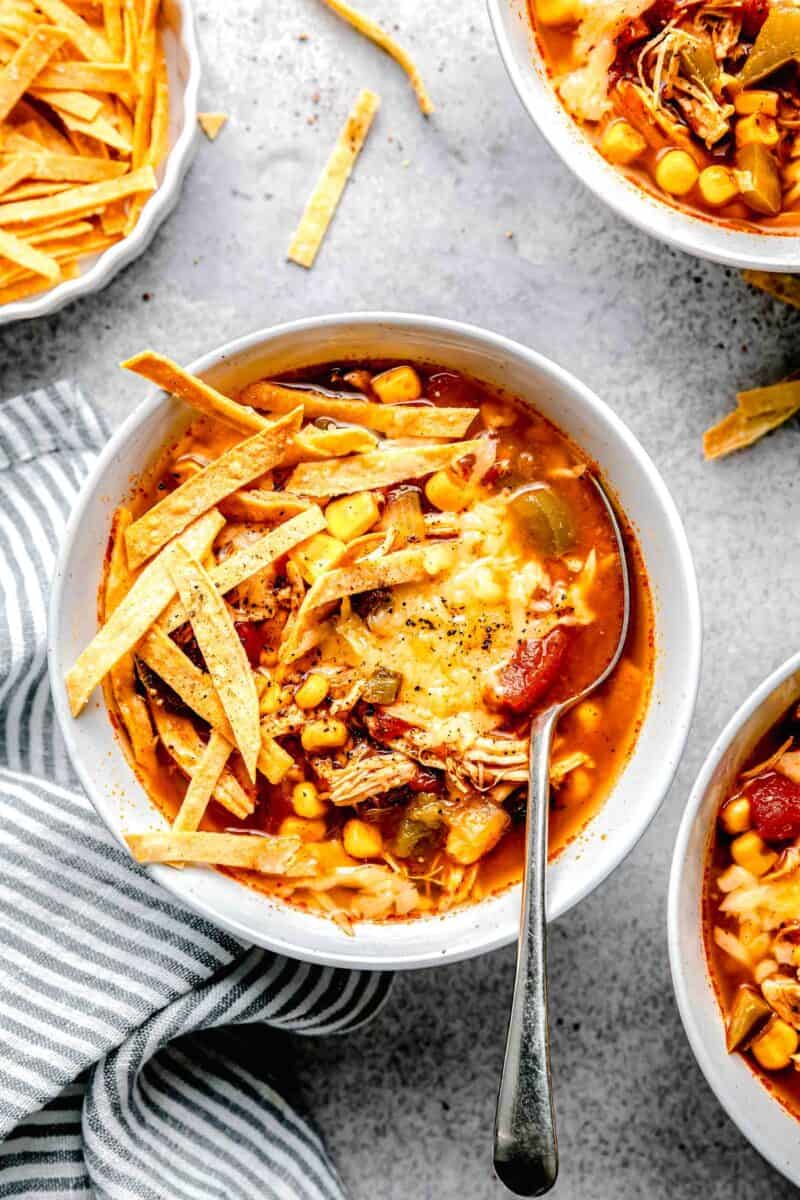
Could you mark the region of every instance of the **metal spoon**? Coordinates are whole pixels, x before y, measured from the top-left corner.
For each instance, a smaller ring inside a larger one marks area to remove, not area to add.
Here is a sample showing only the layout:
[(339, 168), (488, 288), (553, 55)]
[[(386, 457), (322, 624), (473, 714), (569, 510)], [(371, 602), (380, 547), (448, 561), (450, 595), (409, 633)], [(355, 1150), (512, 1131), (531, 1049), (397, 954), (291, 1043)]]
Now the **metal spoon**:
[(617, 541), (623, 589), (623, 611), (619, 638), (614, 654), (602, 673), (578, 694), (548, 708), (535, 718), (531, 730), (524, 876), (516, 974), (495, 1123), (494, 1164), (498, 1176), (509, 1190), (520, 1196), (542, 1196), (554, 1186), (559, 1168), (550, 1064), (546, 942), (545, 885), (548, 847), (549, 769), (553, 732), (560, 717), (604, 682), (618, 664), (627, 636), (630, 617), (630, 582), (625, 547), (617, 517), (603, 487), (595, 476), (587, 476), (596, 488), (606, 508)]

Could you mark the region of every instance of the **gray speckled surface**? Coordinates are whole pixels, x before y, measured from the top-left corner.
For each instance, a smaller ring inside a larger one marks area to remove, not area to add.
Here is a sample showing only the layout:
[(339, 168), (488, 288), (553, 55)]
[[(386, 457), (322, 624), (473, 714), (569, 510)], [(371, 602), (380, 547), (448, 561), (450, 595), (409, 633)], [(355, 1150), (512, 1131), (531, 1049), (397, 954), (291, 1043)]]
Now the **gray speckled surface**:
[[(575, 372), (615, 408), (654, 456), (683, 514), (699, 572), (706, 622), (705, 663), (696, 721), (677, 782), (646, 838), (608, 883), (551, 931), (554, 1056), (562, 1162), (557, 1194), (563, 1200), (788, 1197), (794, 1190), (766, 1166), (727, 1120), (699, 1073), (683, 1035), (670, 987), (665, 934), (665, 891), (672, 843), (687, 792), (712, 739), (744, 694), (795, 647), (800, 624), (796, 606), (797, 426), (790, 427), (728, 463), (704, 466), (698, 449), (702, 429), (726, 410), (737, 387), (769, 381), (796, 365), (800, 315), (748, 290), (735, 272), (692, 260), (654, 243), (599, 206), (553, 155), (525, 118), (496, 54), (481, 0), (452, 5), (364, 0), (364, 7), (397, 27), (419, 61), (438, 106), (434, 119), (423, 122), (398, 68), (312, 0), (205, 0), (198, 4), (205, 71), (201, 105), (232, 116), (216, 144), (202, 143), (179, 204), (146, 255), (101, 294), (48, 318), (0, 331), (3, 394), (55, 376), (74, 375), (117, 423), (143, 393), (142, 383), (115, 370), (119, 358), (150, 343), (186, 361), (233, 335), (293, 317), (345, 309), (413, 309), (470, 320), (523, 340)], [(400, 977), (389, 1006), (370, 1028), (348, 1039), (314, 1042), (263, 1040), (263, 1060), (317, 1118), (354, 1198), (488, 1198), (505, 1194), (490, 1170), (491, 1127), (514, 957), (510, 950), (439, 971)], [(286, 245), (312, 182), (359, 86), (379, 90), (384, 105), (330, 236), (310, 274), (283, 261)]]

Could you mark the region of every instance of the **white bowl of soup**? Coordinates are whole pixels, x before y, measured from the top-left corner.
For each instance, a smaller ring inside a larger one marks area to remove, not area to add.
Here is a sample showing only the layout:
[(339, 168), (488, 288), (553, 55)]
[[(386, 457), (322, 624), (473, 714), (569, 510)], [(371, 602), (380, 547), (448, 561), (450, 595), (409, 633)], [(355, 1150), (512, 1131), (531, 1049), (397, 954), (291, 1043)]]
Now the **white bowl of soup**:
[[(247, 940), (312, 961), (389, 969), (451, 962), (509, 943), (517, 936), (528, 729), (533, 712), (599, 668), (618, 627), (620, 562), (590, 473), (603, 480), (622, 520), (634, 593), (633, 623), (622, 663), (606, 686), (561, 723), (554, 747), (548, 912), (555, 919), (589, 893), (623, 860), (654, 816), (681, 756), (695, 701), (702, 633), (691, 555), (673, 502), (649, 458), (616, 415), (578, 381), (533, 350), (473, 327), (420, 315), (362, 314), (310, 319), (250, 335), (209, 354), (189, 369), (216, 390), (186, 403), (159, 390), (150, 394), (111, 439), (76, 505), (53, 584), (49, 663), (57, 709), (71, 756), (101, 817), (175, 896)], [(98, 670), (99, 651), (128, 621), (140, 623)], [(138, 369), (153, 379), (152, 358), (142, 357)], [(185, 376), (167, 385), (187, 395)]]
[(800, 1184), (800, 1070), (800, 984), (797, 973), (800, 959), (800, 875), (797, 865), (800, 830), (800, 719), (800, 656), (794, 655), (762, 683), (736, 712), (712, 749), (698, 777), (683, 818), (674, 852), (669, 895), (669, 948), (673, 981), (683, 1023), (698, 1063), (729, 1116), (761, 1154), (796, 1184)]
[(800, 265), (797, 234), (800, 229), (799, 142), (794, 143), (800, 90), (796, 67), (775, 49), (788, 44), (794, 16), (785, 17), (775, 0), (749, 0), (722, 13), (711, 5), (680, 6), (672, 0), (489, 0), (489, 10), (499, 49), (513, 83), (531, 118), (556, 152), (597, 197), (636, 226), (679, 249), (729, 265), (771, 271), (795, 271)]

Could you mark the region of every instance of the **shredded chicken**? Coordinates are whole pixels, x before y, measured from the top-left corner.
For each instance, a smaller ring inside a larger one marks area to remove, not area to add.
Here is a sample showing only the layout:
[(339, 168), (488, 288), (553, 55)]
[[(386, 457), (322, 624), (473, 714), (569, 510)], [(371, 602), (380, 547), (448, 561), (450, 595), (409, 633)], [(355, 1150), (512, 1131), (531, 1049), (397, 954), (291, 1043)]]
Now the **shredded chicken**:
[(336, 806), (355, 805), (374, 798), (394, 789), (404, 786), (417, 776), (418, 770), (416, 763), (401, 752), (376, 750), (363, 741), (349, 755), (345, 766), (340, 768), (335, 761), (320, 755), (313, 759), (313, 767), (318, 776), (323, 779), (330, 789), (327, 799)]

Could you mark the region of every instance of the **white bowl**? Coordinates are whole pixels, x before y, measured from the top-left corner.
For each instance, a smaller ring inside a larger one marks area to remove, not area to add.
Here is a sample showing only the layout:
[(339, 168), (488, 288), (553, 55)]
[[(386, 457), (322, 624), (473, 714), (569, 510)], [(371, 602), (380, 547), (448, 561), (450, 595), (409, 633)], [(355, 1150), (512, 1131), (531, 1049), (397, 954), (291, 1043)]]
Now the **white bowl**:
[(704, 944), (701, 910), (705, 869), (717, 811), (760, 739), (800, 696), (800, 654), (796, 654), (775, 671), (748, 698), (731, 719), (710, 752), (694, 786), (681, 823), (673, 856), (668, 899), (668, 940), (672, 977), (680, 1014), (695, 1057), (708, 1082), (727, 1113), (757, 1150), (792, 1182), (800, 1186), (800, 1125), (738, 1054), (731, 1055), (726, 1051), (724, 1021), (710, 975)]
[[(648, 456), (614, 413), (576, 379), (538, 354), (505, 338), (462, 324), (415, 315), (357, 314), (309, 319), (252, 334), (207, 355), (189, 368), (230, 393), (249, 381), (297, 367), (352, 358), (418, 358), (451, 367), (530, 399), (596, 461), (638, 533), (653, 592), (656, 628), (656, 662), (653, 698), (634, 752), (607, 803), (585, 832), (562, 853), (549, 871), (549, 916), (558, 917), (591, 891), (620, 863), (650, 823), (669, 785), (683, 749), (694, 706), (699, 670), (701, 626), (695, 575), (687, 543), (675, 506)], [(96, 631), (95, 600), (112, 513), (135, 477), (187, 413), (180, 402), (154, 391), (125, 422), (105, 449), (83, 489), (70, 522), (53, 583), (50, 614), (49, 665), (57, 712), (71, 757), (98, 812), (115, 833), (156, 826), (160, 820), (124, 758), (99, 694), (76, 722), (69, 716), (62, 676)], [(310, 961), (370, 968), (410, 968), (463, 959), (512, 942), (518, 932), (519, 888), (446, 915), (381, 925), (360, 923), (351, 938), (330, 921), (269, 900), (212, 870), (197, 868), (180, 871), (155, 866), (152, 873), (180, 899), (246, 940)]]
[(562, 160), (601, 200), (640, 229), (683, 251), (732, 266), (773, 271), (800, 271), (800, 237), (797, 233), (749, 232), (727, 226), (721, 222), (695, 216), (645, 192), (602, 157), (563, 106), (548, 76), (527, 9), (527, 0), (488, 0), (488, 9), (498, 47), (513, 84), (532, 120)]
[(75, 300), (104, 288), (116, 274), (144, 252), (161, 224), (176, 205), (184, 177), (193, 157), (198, 135), (197, 98), (200, 76), (200, 60), (190, 0), (164, 0), (162, 8), (164, 27), (164, 45), (170, 88), (169, 153), (157, 170), (158, 188), (148, 199), (131, 234), (101, 253), (79, 260), (79, 275), (31, 298), (0, 305), (0, 325), (53, 313)]

